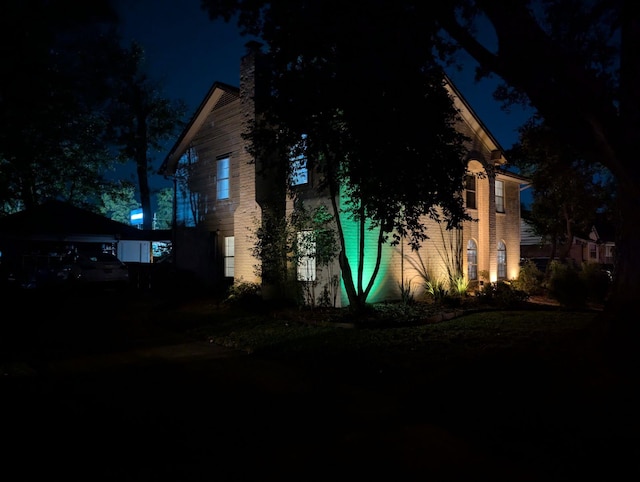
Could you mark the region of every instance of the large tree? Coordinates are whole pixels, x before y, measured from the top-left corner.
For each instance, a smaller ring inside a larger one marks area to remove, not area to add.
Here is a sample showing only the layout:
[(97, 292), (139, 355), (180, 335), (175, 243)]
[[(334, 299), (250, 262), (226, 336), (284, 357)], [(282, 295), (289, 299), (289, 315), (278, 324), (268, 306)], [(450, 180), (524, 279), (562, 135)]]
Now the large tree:
[(534, 192), (529, 221), (537, 234), (549, 240), (552, 245), (551, 259), (557, 257), (562, 263), (568, 258), (574, 235), (586, 235), (597, 220), (610, 213), (613, 200), (611, 179), (607, 170), (599, 163), (587, 162), (553, 130), (544, 123), (534, 118), (520, 129), (519, 141), (509, 151), (507, 156), (511, 163), (519, 168), (520, 172), (531, 180), (531, 186)]
[[(388, 10), (388, 2), (370, 2), (366, 12), (355, 6), (343, 5), (338, 17), (331, 3), (274, 4), (270, 13), (271, 22), (260, 33), (269, 50), (258, 71), (256, 104), (260, 114), (250, 137), (254, 156), (264, 168), (291, 168), (290, 159), (305, 158), (312, 176), (330, 196), (341, 249), (339, 260), (351, 309), (363, 309), (377, 275), (384, 243), (398, 243), (402, 236), (416, 249), (426, 239), (425, 216), (454, 227), (467, 218), (459, 194), (466, 169), (464, 138), (456, 129), (458, 114), (446, 89), (443, 73), (429, 50), (415, 43), (420, 36), (424, 42), (435, 42), (424, 27), (410, 24), (411, 10)], [(348, 259), (343, 224), (349, 218), (359, 224), (359, 253), (355, 259)], [(365, 253), (376, 252), (373, 273), (369, 280), (364, 277)], [(366, 230), (374, 231), (375, 250), (365, 249)]]
[[(413, 15), (400, 29), (411, 28), (417, 24), (429, 26), (436, 20), (451, 48), (461, 48), (478, 63), (477, 76), (495, 75), (504, 82), (495, 94), (506, 102), (522, 101), (527, 103), (588, 162), (600, 162), (610, 170), (617, 182), (618, 214), (616, 248), (617, 255), (613, 289), (607, 309), (612, 313), (624, 313), (635, 306), (636, 293), (640, 287), (640, 239), (635, 228), (640, 222), (640, 173), (635, 162), (635, 153), (640, 126), (640, 3), (631, 1), (611, 0), (578, 1), (572, 0), (445, 0), (435, 3), (401, 0), (388, 3), (389, 12), (404, 8), (413, 8)], [(256, 0), (202, 0), (202, 4), (212, 17), (230, 19), (235, 13), (245, 32), (260, 35), (263, 26), (273, 21), (269, 6), (281, 3)], [(345, 2), (333, 4), (336, 17), (341, 17)], [(317, 37), (317, 42), (333, 38), (333, 32), (328, 30)], [(433, 45), (416, 36), (416, 43), (430, 50)], [(614, 316), (619, 325), (630, 317)], [(372, 32), (370, 39), (374, 42), (376, 33)], [(476, 28), (480, 22), (484, 28)]]
[(106, 149), (105, 134), (106, 119), (101, 109), (109, 95), (109, 81), (113, 67), (110, 62), (112, 53), (119, 48), (119, 41), (113, 30), (117, 20), (107, 1), (85, 2), (36, 0), (32, 1), (8, 0), (0, 5), (0, 51), (3, 64), (3, 74), (0, 78), (0, 116), (2, 127), (0, 134), (0, 211), (4, 213), (31, 207), (52, 198), (62, 199), (84, 207), (91, 205), (109, 185), (101, 174), (115, 161)]
[(165, 97), (160, 84), (149, 77), (145, 70), (144, 51), (141, 45), (133, 42), (129, 48), (123, 50), (120, 64), (121, 68), (116, 84), (117, 90), (110, 107), (111, 129), (113, 133), (113, 141), (119, 151), (119, 157), (122, 162), (135, 162), (138, 186), (143, 213), (143, 229), (152, 229), (153, 221), (151, 202), (151, 191), (148, 178), (150, 172), (155, 171), (153, 164), (153, 153), (161, 150), (164, 141), (170, 140), (183, 125), (183, 117), (186, 111), (186, 104), (181, 100), (172, 100)]
[[(479, 75), (494, 73), (505, 82), (497, 91), (497, 97), (508, 102), (520, 99), (530, 103), (547, 125), (587, 162), (606, 166), (615, 178), (617, 187), (616, 263), (613, 287), (608, 308), (619, 326), (630, 317), (622, 315), (635, 304), (636, 293), (640, 285), (640, 259), (636, 254), (640, 246), (636, 228), (640, 220), (640, 173), (635, 166), (634, 155), (637, 136), (640, 132), (640, 11), (637, 3), (629, 1), (601, 1), (579, 2), (567, 0), (532, 2), (522, 0), (505, 3), (494, 0), (480, 0), (472, 3), (477, 8), (466, 16), (455, 16), (453, 10), (442, 18), (444, 28), (479, 64)], [(478, 12), (483, 14), (495, 34), (496, 46), (490, 49), (473, 35), (468, 26)]]

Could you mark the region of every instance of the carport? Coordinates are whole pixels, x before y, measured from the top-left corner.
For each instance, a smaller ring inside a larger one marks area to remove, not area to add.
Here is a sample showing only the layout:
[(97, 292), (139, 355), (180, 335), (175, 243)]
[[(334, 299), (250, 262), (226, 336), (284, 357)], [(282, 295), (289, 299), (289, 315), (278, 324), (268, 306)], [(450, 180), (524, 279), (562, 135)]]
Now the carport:
[(11, 275), (18, 282), (27, 282), (38, 279), (45, 279), (55, 271), (61, 259), (73, 250), (88, 249), (112, 253), (132, 267), (135, 273), (142, 271), (140, 265), (152, 262), (151, 247), (153, 241), (171, 241), (171, 231), (145, 231), (61, 201), (51, 201), (29, 210), (25, 210), (0, 219), (0, 270), (3, 282), (8, 281)]

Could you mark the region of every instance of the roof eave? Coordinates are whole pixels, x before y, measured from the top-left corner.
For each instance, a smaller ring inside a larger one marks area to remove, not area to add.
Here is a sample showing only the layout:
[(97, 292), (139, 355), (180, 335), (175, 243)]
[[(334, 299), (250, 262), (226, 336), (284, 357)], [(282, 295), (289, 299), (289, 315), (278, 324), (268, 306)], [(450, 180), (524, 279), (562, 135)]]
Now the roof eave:
[(202, 126), (210, 113), (225, 92), (232, 93), (239, 96), (239, 88), (220, 82), (215, 82), (212, 86), (187, 125), (178, 138), (159, 168), (158, 174), (169, 177), (174, 175), (179, 161), (182, 156), (187, 150), (194, 136)]

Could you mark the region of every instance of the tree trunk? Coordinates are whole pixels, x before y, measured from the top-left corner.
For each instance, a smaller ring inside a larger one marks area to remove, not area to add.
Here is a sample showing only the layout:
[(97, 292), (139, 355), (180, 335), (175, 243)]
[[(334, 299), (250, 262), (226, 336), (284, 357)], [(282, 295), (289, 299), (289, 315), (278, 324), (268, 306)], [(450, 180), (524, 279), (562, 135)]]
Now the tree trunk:
[(638, 304), (637, 298), (640, 285), (640, 235), (638, 228), (640, 224), (640, 198), (622, 187), (622, 182), (619, 194), (620, 204), (616, 229), (615, 260), (614, 264), (613, 283), (601, 317), (605, 328), (605, 344), (608, 350), (609, 358), (617, 367), (637, 376), (634, 370), (640, 368), (640, 361), (637, 349), (638, 338), (640, 334), (640, 328), (635, 311)]
[(627, 183), (621, 183), (619, 191), (619, 216), (616, 229), (614, 281), (606, 307), (607, 311), (619, 314), (626, 314), (622, 318), (628, 322), (635, 322), (634, 309), (637, 304), (638, 292), (640, 288), (640, 232), (638, 228), (640, 224), (640, 199), (626, 188)]
[(379, 272), (381, 262), (382, 254), (382, 247), (384, 240), (384, 233), (382, 227), (380, 227), (378, 236), (377, 241), (377, 250), (375, 266), (370, 278), (369, 282), (366, 288), (362, 297), (364, 303), (368, 297), (373, 286), (375, 280)]
[(362, 310), (365, 305), (360, 303), (360, 299), (356, 290), (349, 261), (346, 255), (346, 244), (338, 206), (336, 198), (337, 194), (334, 190), (330, 189), (330, 196), (334, 217), (338, 232), (338, 236), (341, 249), (338, 257), (342, 280), (343, 281), (349, 302), (350, 309), (357, 312)]
[(140, 197), (143, 213), (143, 229), (150, 230), (153, 228), (153, 215), (151, 205), (150, 189), (148, 179), (148, 169), (146, 152), (146, 148), (144, 151), (138, 151), (136, 161), (138, 182), (139, 184)]

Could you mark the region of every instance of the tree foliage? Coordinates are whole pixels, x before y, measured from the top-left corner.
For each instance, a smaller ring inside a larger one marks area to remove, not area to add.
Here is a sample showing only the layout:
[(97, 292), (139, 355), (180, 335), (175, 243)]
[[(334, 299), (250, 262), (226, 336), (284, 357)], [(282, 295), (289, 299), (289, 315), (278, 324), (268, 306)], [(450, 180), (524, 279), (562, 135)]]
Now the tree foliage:
[[(564, 0), (530, 2), (522, 0), (505, 3), (487, 0), (463, 3), (473, 7), (466, 15), (455, 17), (452, 11), (443, 21), (443, 27), (478, 63), (478, 77), (495, 74), (504, 82), (496, 92), (496, 97), (507, 102), (521, 101), (529, 103), (554, 134), (574, 150), (576, 156), (569, 156), (563, 161), (566, 168), (577, 158), (591, 165), (603, 164), (612, 174), (616, 184), (617, 217), (616, 224), (616, 266), (614, 272), (614, 283), (608, 309), (622, 313), (633, 304), (640, 281), (640, 262), (636, 254), (640, 246), (640, 240), (635, 233), (640, 215), (640, 173), (634, 163), (636, 141), (640, 128), (640, 67), (638, 47), (640, 43), (640, 10), (636, 3), (611, 0), (580, 2)], [(479, 12), (495, 33), (496, 45), (492, 48), (484, 45), (469, 27)], [(625, 316), (611, 318), (624, 322)]]
[(170, 139), (183, 125), (183, 117), (186, 111), (186, 104), (181, 100), (172, 100), (164, 97), (160, 84), (150, 79), (145, 71), (144, 60), (144, 49), (134, 41), (129, 48), (122, 50), (119, 75), (116, 79), (116, 92), (109, 107), (111, 133), (113, 142), (118, 149), (121, 162), (135, 162), (140, 198), (143, 211), (143, 229), (152, 229), (153, 217), (151, 203), (151, 191), (148, 177), (150, 172), (155, 172), (152, 154), (160, 150), (163, 142)]
[(131, 183), (124, 181), (119, 181), (117, 190), (116, 188), (102, 194), (101, 199), (102, 203), (100, 207), (100, 213), (113, 220), (126, 224), (130, 224), (131, 210), (140, 209), (140, 204), (136, 201), (135, 194), (135, 186)]
[[(320, 283), (324, 283), (322, 289), (326, 296), (328, 304), (335, 303), (337, 291), (334, 275), (331, 271), (331, 265), (338, 253), (338, 247), (335, 235), (335, 222), (333, 216), (325, 205), (320, 205), (310, 208), (298, 199), (291, 213), (286, 217), (276, 217), (267, 215), (258, 225), (253, 234), (254, 240), (253, 255), (262, 262), (254, 268), (263, 281), (277, 289), (281, 297), (299, 300), (305, 305), (313, 307), (320, 300), (315, 288)], [(322, 269), (323, 280), (318, 274)]]
[[(398, 243), (402, 237), (415, 249), (426, 239), (424, 216), (455, 226), (467, 218), (459, 193), (466, 168), (463, 148), (465, 137), (456, 130), (457, 113), (444, 85), (444, 75), (426, 45), (435, 44), (434, 28), (412, 22), (413, 9), (393, 7), (390, 1), (374, 1), (364, 9), (355, 4), (340, 4), (340, 15), (336, 15), (337, 2), (276, 2), (268, 6), (259, 24), (248, 25), (266, 44), (268, 73), (262, 75), (256, 100), (260, 114), (251, 136), (253, 154), (264, 166), (274, 162), (286, 167), (291, 156), (304, 155), (319, 185), (331, 198), (342, 250), (339, 259), (351, 307), (358, 309), (365, 303), (377, 272), (368, 280), (363, 279), (364, 254), (363, 235), (357, 261), (347, 259), (340, 215), (361, 224), (361, 230), (376, 230), (378, 266), (383, 242)], [(356, 278), (351, 279), (352, 264), (357, 268)]]
[(600, 212), (609, 212), (613, 201), (611, 181), (608, 171), (599, 163), (587, 162), (553, 130), (537, 119), (533, 119), (520, 129), (520, 140), (509, 152), (508, 156), (511, 163), (518, 167), (523, 174), (531, 179), (531, 183), (534, 194), (529, 221), (537, 234), (550, 240), (552, 247), (552, 259), (557, 256), (562, 262), (568, 257), (574, 235), (586, 235), (596, 221)]
[(156, 229), (164, 230), (173, 228), (174, 198), (174, 190), (171, 188), (162, 188), (157, 194), (156, 228)]
[(105, 146), (106, 119), (101, 109), (109, 95), (111, 55), (118, 47), (118, 40), (113, 29), (116, 18), (107, 1), (78, 3), (62, 0), (52, 2), (41, 0), (27, 2), (8, 0), (0, 6), (0, 45), (4, 76), (0, 76), (0, 113), (3, 128), (0, 132), (0, 205), (4, 214), (36, 205), (53, 198), (61, 199), (82, 207), (89, 207), (109, 185), (102, 175), (115, 161)]
[(112, 192), (114, 200), (119, 197), (120, 184), (105, 177), (120, 162), (135, 162), (146, 228), (151, 228), (152, 216), (148, 173), (153, 170), (150, 153), (161, 148), (161, 142), (170, 138), (179, 127), (185, 109), (183, 101), (172, 102), (162, 96), (158, 85), (147, 77), (143, 69), (143, 50), (138, 44), (123, 49), (117, 30), (118, 18), (109, 0), (79, 3), (68, 0), (22, 2), (9, 0), (0, 7), (1, 51), (6, 73), (0, 79), (0, 114), (3, 126), (0, 137), (0, 215), (32, 207), (52, 198), (64, 200), (94, 211), (99, 208), (103, 194)]
[[(411, 9), (413, 13), (397, 31), (416, 31), (416, 25), (424, 26), (426, 35), (415, 35), (415, 44), (430, 52), (434, 45), (425, 40), (435, 23), (445, 41), (441, 56), (455, 63), (455, 58), (449, 55), (457, 48), (469, 54), (477, 64), (477, 78), (496, 75), (503, 82), (496, 92), (496, 98), (507, 102), (524, 102), (531, 106), (555, 133), (562, 138), (588, 163), (602, 163), (614, 176), (617, 187), (616, 263), (612, 295), (608, 308), (622, 313), (633, 306), (640, 283), (640, 240), (635, 229), (640, 222), (640, 172), (635, 163), (637, 139), (640, 131), (640, 5), (636, 2), (613, 0), (576, 1), (572, 0), (446, 0), (435, 3), (398, 0), (387, 6), (391, 18), (396, 10)], [(229, 19), (236, 14), (243, 31), (258, 35), (274, 18), (268, 7), (271, 3), (258, 0), (203, 0), (202, 4), (211, 16)], [(316, 37), (317, 42), (334, 38), (334, 32), (329, 28)], [(334, 15), (341, 18), (344, 5), (331, 2)], [(286, 22), (279, 25), (283, 38), (290, 32)], [(366, 38), (374, 42), (377, 35), (371, 33)], [(362, 33), (354, 28), (354, 39)], [(312, 5), (317, 2), (297, 2)], [(347, 15), (345, 22), (353, 21)]]

